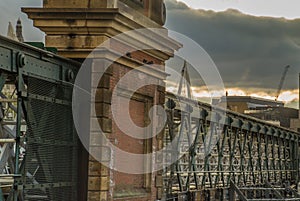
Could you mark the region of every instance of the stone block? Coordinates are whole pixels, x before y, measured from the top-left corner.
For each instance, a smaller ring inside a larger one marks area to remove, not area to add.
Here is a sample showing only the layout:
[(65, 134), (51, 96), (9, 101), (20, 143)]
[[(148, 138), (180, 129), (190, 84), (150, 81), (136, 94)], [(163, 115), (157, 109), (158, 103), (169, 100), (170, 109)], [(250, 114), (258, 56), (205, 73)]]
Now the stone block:
[(97, 132), (92, 132), (90, 135), (90, 146), (102, 146), (102, 139), (103, 137), (101, 133)]
[(87, 8), (88, 6), (88, 1), (76, 0), (44, 0), (43, 3), (43, 7), (46, 8)]
[(111, 76), (109, 74), (105, 73), (92, 73), (92, 87), (95, 88), (104, 88), (109, 89), (110, 87), (110, 78)]
[(100, 103), (104, 103), (102, 102), (106, 103), (111, 104), (112, 92), (110, 90), (103, 88), (99, 88), (101, 89), (92, 89), (92, 94), (95, 95), (95, 102)]
[[(109, 60), (105, 59), (93, 59), (92, 70), (92, 72), (105, 73), (111, 75), (113, 74), (113, 66), (111, 66), (111, 62)], [(104, 66), (108, 68), (104, 69)]]
[(106, 103), (95, 103), (90, 105), (92, 106), (90, 107), (94, 107), (95, 109), (96, 114), (92, 115), (95, 117), (104, 117), (109, 118), (111, 113), (111, 105)]
[[(98, 132), (111, 133), (112, 131), (112, 120), (107, 118), (103, 118), (91, 117), (91, 125), (90, 130), (94, 132)], [(100, 129), (102, 130), (99, 130)]]
[(88, 190), (91, 191), (99, 191), (100, 189), (101, 184), (101, 180), (100, 177), (96, 176), (89, 176), (88, 181)]
[(94, 161), (89, 161), (89, 173), (88, 171), (89, 176), (101, 176), (101, 163)]
[(108, 201), (109, 200), (108, 197), (108, 192), (106, 191), (101, 191), (100, 194), (100, 201)]
[(158, 187), (162, 187), (163, 185), (163, 180), (161, 175), (157, 175), (155, 181), (155, 186)]
[(91, 201), (99, 201), (100, 199), (100, 192), (98, 191), (88, 191), (88, 199), (86, 200)]
[(101, 177), (100, 182), (100, 189), (101, 191), (105, 191), (109, 190), (109, 177), (105, 176), (103, 177)]

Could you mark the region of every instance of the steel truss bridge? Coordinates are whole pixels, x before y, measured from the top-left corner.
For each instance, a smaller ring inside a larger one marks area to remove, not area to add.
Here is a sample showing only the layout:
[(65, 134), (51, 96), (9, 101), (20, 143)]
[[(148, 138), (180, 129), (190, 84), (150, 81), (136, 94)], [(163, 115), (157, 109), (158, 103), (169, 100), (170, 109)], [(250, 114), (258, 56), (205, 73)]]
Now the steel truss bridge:
[(77, 200), (78, 185), (78, 154), (79, 144), (73, 125), (71, 100), (73, 87), (72, 83), (79, 67), (79, 63), (63, 58), (57, 56), (49, 52), (24, 44), (13, 41), (4, 37), (0, 37), (0, 120), (1, 124), (0, 129), (0, 200), (31, 200)]
[[(166, 109), (168, 118), (164, 140), (165, 147), (175, 141), (170, 150), (165, 151), (163, 178), (164, 200), (199, 200), (203, 197), (207, 200), (300, 200), (295, 190), (299, 179), (299, 134), (295, 132), (246, 116), (218, 108), (180, 96), (176, 98), (173, 95), (166, 93)], [(0, 200), (28, 201), (53, 200), (67, 201), (72, 200), (78, 200), (80, 190), (79, 179), (83, 162), (80, 157), (81, 147), (73, 125), (71, 98), (72, 98), (73, 82), (80, 64), (40, 49), (10, 40), (4, 37), (0, 37), (0, 149)], [(176, 163), (169, 163), (175, 159)]]
[[(165, 139), (164, 142), (166, 146), (173, 142), (172, 148), (166, 151), (164, 175), (164, 188), (167, 200), (209, 200), (240, 200), (244, 201), (251, 200), (300, 200), (300, 196), (296, 193), (295, 189), (299, 181), (299, 148), (300, 138), (299, 133), (280, 127), (275, 126), (264, 121), (209, 105), (180, 96), (175, 97), (173, 94), (167, 94), (167, 98), (166, 109), (168, 116)], [(174, 161), (174, 157), (180, 159), (171, 165), (169, 161)]]

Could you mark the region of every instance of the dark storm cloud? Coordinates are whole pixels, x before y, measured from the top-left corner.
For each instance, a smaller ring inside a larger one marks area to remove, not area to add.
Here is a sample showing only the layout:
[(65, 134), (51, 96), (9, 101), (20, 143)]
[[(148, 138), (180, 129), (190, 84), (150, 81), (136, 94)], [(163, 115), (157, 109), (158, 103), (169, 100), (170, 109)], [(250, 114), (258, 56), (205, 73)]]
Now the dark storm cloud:
[(297, 88), (298, 78), (298, 74), (300, 70), (300, 19), (292, 20), (288, 20), (281, 18), (257, 17), (243, 14), (235, 10), (229, 10), (222, 12), (217, 12), (191, 9), (184, 4), (171, 0), (167, 0), (167, 20), (166, 27), (172, 30), (179, 32), (188, 36), (194, 40), (206, 50), (215, 62), (227, 87), (254, 88), (277, 88), (284, 68), (287, 64), (291, 65), (284, 86), (285, 89)]

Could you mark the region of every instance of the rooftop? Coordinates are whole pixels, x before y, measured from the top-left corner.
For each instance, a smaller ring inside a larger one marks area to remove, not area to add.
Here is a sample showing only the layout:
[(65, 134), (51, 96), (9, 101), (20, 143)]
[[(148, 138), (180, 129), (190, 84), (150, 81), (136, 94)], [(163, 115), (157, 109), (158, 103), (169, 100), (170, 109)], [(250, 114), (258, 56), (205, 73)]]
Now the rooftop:
[(284, 106), (284, 102), (280, 101), (278, 101), (267, 99), (257, 97), (247, 96), (224, 96), (220, 98), (220, 103), (227, 101), (228, 102), (245, 102), (259, 105), (270, 106), (282, 107)]

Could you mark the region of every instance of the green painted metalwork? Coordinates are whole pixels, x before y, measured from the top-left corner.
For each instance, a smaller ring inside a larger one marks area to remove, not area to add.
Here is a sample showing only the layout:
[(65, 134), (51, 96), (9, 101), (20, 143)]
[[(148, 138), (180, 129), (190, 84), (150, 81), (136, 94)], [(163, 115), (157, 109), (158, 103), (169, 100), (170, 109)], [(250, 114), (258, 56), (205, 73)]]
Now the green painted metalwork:
[(293, 189), (289, 186), (283, 184), (281, 185), (272, 185), (271, 183), (267, 182), (256, 187), (238, 187), (232, 180), (230, 183), (230, 193), (229, 200), (232, 201), (238, 200), (245, 201), (271, 201), (269, 200), (276, 201), (300, 201), (300, 195)]
[[(284, 129), (247, 116), (219, 109), (213, 113), (210, 105), (184, 98), (176, 101), (172, 95), (167, 94), (169, 108), (167, 108), (168, 118), (164, 143), (167, 144), (176, 139), (178, 145), (168, 152), (166, 158), (174, 159), (178, 157), (178, 161), (164, 170), (164, 189), (168, 197), (185, 194), (191, 199), (191, 193), (204, 191), (207, 197), (209, 190), (219, 190), (219, 200), (226, 200), (226, 192), (233, 183), (236, 187), (234, 191), (244, 192), (238, 186), (260, 186), (267, 182), (273, 185), (288, 183), (296, 185), (299, 181), (299, 133)], [(68, 76), (72, 71), (75, 76), (80, 64), (40, 49), (0, 37), (0, 69), (1, 73), (0, 86), (4, 84), (15, 84), (17, 101), (16, 110), (17, 115), (15, 139), (16, 143), (15, 157), (9, 160), (11, 174), (14, 181), (9, 195), (3, 195), (8, 200), (76, 200), (77, 184), (77, 162), (78, 140), (72, 124), (71, 109), (72, 80)], [(250, 189), (245, 194), (258, 196), (263, 192)], [(21, 124), (25, 120), (28, 128), (25, 134), (21, 131)], [(26, 155), (21, 158), (20, 149), (26, 149)], [(219, 122), (222, 117), (226, 119), (224, 125)], [(181, 102), (182, 109), (176, 103)], [(221, 130), (221, 135), (216, 134)], [(270, 191), (268, 186), (266, 192)]]
[[(12, 200), (16, 201), (23, 200), (76, 200), (78, 191), (77, 187), (78, 183), (78, 153), (79, 141), (73, 125), (71, 102), (74, 78), (69, 76), (71, 71), (74, 76), (76, 75), (81, 64), (74, 61), (60, 57), (50, 52), (11, 40), (4, 37), (0, 36), (0, 69), (1, 77), (0, 81), (1, 89), (6, 85), (15, 86), (16, 96), (13, 90), (10, 98), (16, 97), (17, 101), (16, 105), (9, 104), (12, 109), (16, 112), (16, 122), (6, 122), (16, 126), (16, 132), (11, 131), (10, 136), (14, 138), (15, 144), (14, 157), (8, 158), (7, 177), (12, 178), (13, 182), (12, 184), (5, 185), (0, 182), (3, 200)], [(26, 122), (27, 130), (22, 130), (23, 122)]]
[[(263, 186), (266, 182), (276, 186), (281, 185), (287, 182), (291, 185), (297, 185), (299, 181), (299, 133), (241, 114), (229, 111), (223, 111), (220, 107), (213, 113), (210, 105), (195, 101), (179, 96), (175, 99), (173, 95), (167, 93), (166, 98), (173, 101), (175, 106), (167, 108), (168, 118), (166, 129), (169, 133), (165, 136), (170, 140), (164, 140), (167, 145), (173, 138), (169, 136), (180, 136), (190, 130), (189, 136), (191, 144), (187, 141), (181, 141), (180, 146), (190, 147), (188, 151), (177, 153), (181, 156), (176, 163), (166, 168), (164, 176), (164, 182), (166, 197), (176, 197), (184, 194), (195, 193), (193, 194), (214, 190), (217, 197), (213, 200), (227, 200), (225, 190), (229, 190), (231, 180), (236, 186), (247, 187)], [(190, 124), (186, 125), (187, 120), (181, 116), (187, 107), (194, 108), (190, 114)], [(249, 190), (245, 193), (248, 195), (262, 196), (262, 191)], [(225, 119), (224, 125), (219, 124), (221, 118)], [(218, 129), (222, 130), (221, 135), (217, 136)], [(202, 115), (204, 110), (208, 115)], [(182, 181), (184, 181), (184, 187), (182, 187)], [(176, 123), (178, 128), (174, 129)]]

